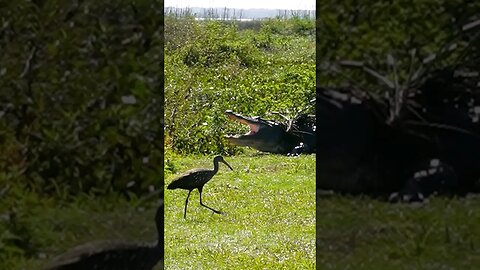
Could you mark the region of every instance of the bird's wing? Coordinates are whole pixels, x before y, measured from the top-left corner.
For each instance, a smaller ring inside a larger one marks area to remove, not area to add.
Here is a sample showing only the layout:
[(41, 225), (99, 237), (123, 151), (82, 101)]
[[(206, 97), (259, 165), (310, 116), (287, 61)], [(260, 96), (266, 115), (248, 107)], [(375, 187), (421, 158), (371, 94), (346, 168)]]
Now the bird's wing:
[(177, 180), (188, 176), (192, 176), (196, 174), (202, 173), (204, 171), (208, 169), (199, 168), (195, 168), (197, 169), (192, 169), (187, 171), (176, 177), (172, 180), (172, 182)]

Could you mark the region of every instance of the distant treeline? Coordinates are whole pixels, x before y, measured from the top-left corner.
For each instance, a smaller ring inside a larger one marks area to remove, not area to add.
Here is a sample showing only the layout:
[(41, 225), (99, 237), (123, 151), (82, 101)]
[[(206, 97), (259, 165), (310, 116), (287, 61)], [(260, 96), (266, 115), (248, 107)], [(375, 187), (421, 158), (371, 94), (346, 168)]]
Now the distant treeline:
[(308, 18), (312, 19), (315, 18), (315, 10), (291, 10), (269, 9), (246, 9), (222, 8), (209, 8), (187, 7), (183, 8), (171, 7), (165, 7), (165, 14), (168, 15), (178, 17), (190, 16), (198, 18), (210, 19), (233, 20), (261, 19), (268, 18), (277, 18), (286, 19), (295, 17), (300, 18)]

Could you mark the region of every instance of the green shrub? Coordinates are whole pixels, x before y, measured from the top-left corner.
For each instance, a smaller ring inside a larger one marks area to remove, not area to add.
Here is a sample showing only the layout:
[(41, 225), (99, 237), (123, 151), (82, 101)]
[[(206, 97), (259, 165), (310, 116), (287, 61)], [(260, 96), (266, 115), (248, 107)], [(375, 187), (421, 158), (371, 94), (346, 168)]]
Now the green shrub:
[(163, 16), (162, 1), (118, 1), (112, 4), (95, 1), (68, 2), (52, 0), (48, 1), (15, 1), (1, 7), (2, 23), (0, 30), (0, 46), (2, 50), (0, 57), (0, 125), (2, 129), (0, 137), (0, 167), (9, 171), (18, 170), (22, 172), (15, 181), (24, 182), (30, 189), (47, 194), (55, 194), (59, 188), (70, 194), (85, 192), (103, 194), (110, 191), (143, 192), (151, 185), (158, 186), (161, 173), (162, 153), (162, 119), (163, 81), (162, 74), (163, 48), (162, 44)]
[[(427, 0), (415, 1), (411, 0), (391, 1), (366, 1), (361, 4), (354, 0), (336, 1), (330, 0), (317, 7), (317, 62), (319, 70), (317, 80), (323, 86), (330, 85), (353, 84), (369, 89), (376, 89), (380, 83), (364, 72), (348, 69), (342, 69), (342, 74), (327, 72), (327, 65), (340, 60), (348, 60), (363, 61), (383, 75), (393, 79), (393, 70), (387, 64), (387, 58), (390, 54), (395, 60), (400, 83), (406, 83), (413, 58), (415, 68), (419, 66), (422, 60), (432, 54), (437, 52), (451, 40), (452, 36), (460, 30), (462, 25), (477, 17), (480, 11), (480, 2), (476, 1), (446, 0)], [(453, 63), (454, 53), (451, 58), (439, 63), (439, 66)], [(416, 55), (411, 57), (414, 50)]]
[(285, 20), (280, 19), (260, 21), (259, 30), (242, 27), (233, 22), (219, 21), (196, 21), (189, 17), (167, 17), (165, 25), (165, 136), (165, 143), (168, 148), (180, 153), (227, 154), (237, 153), (240, 149), (227, 145), (223, 138), (224, 134), (240, 132), (244, 127), (228, 123), (223, 111), (230, 109), (246, 115), (259, 115), (270, 117), (266, 112), (279, 111), (293, 116), (294, 112), (306, 107), (310, 99), (314, 98), (315, 92), (314, 84), (315, 72), (315, 40), (312, 32), (292, 35), (291, 26), (296, 24), (297, 19)]

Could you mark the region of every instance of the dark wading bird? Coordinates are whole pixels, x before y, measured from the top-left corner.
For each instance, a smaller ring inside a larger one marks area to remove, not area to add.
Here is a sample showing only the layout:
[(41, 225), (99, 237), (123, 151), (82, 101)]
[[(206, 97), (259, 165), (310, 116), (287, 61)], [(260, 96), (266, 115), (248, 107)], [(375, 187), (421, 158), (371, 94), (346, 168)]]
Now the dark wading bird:
[(221, 162), (228, 166), (232, 170), (233, 170), (231, 166), (224, 160), (222, 156), (216, 156), (213, 160), (214, 166), (213, 170), (209, 169), (199, 168), (190, 170), (184, 173), (176, 178), (168, 185), (167, 189), (175, 189), (179, 188), (182, 189), (189, 190), (185, 203), (184, 212), (184, 218), (186, 219), (187, 206), (189, 197), (191, 193), (194, 189), (198, 189), (200, 196), (200, 205), (201, 205), (209, 209), (218, 214), (222, 214), (223, 213), (210, 207), (202, 203), (202, 194), (203, 186), (218, 172), (219, 166), (219, 162)]
[(114, 241), (95, 243), (89, 243), (74, 248), (55, 258), (44, 270), (136, 270), (152, 270), (155, 265), (161, 260), (163, 261), (163, 249), (164, 227), (163, 221), (164, 211), (163, 201), (157, 209), (155, 218), (158, 234), (158, 239), (157, 243), (150, 245), (146, 245)]

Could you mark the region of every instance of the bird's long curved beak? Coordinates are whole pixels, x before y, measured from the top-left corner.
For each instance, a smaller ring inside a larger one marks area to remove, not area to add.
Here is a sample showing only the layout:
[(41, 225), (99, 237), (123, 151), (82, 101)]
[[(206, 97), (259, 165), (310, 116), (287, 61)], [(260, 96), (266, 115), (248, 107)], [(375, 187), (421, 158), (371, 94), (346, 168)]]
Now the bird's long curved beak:
[(224, 163), (226, 165), (233, 171), (233, 169), (226, 161), (222, 161), (222, 163)]

